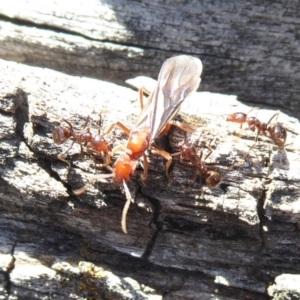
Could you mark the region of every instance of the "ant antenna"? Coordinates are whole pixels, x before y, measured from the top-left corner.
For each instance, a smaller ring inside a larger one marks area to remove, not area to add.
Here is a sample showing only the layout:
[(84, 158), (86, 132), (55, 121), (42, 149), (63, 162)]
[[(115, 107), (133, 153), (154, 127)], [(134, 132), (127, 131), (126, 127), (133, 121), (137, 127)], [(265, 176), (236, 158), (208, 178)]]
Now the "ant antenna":
[(123, 180), (123, 185), (125, 194), (127, 199), (122, 212), (121, 225), (123, 231), (126, 235), (128, 233), (127, 231), (126, 220), (128, 211), (130, 206), (130, 202), (134, 202), (131, 196), (130, 192), (126, 183), (124, 179)]

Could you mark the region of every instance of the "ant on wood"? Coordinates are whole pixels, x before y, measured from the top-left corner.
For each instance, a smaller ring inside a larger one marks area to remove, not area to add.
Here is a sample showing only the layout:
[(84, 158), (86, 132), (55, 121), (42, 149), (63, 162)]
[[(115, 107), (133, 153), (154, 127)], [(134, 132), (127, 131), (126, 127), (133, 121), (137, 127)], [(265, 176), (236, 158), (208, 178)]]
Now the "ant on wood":
[(69, 126), (59, 126), (54, 129), (53, 134), (53, 139), (55, 144), (62, 144), (68, 141), (68, 140), (72, 140), (72, 142), (68, 149), (57, 156), (59, 160), (63, 161), (63, 162), (67, 163), (68, 167), (68, 173), (70, 172), (71, 166), (70, 162), (63, 157), (68, 153), (75, 143), (79, 143), (81, 151), (81, 155), (83, 158), (83, 146), (91, 150), (97, 154), (103, 154), (105, 163), (104, 166), (109, 166), (111, 162), (109, 152), (111, 151), (111, 147), (108, 143), (100, 133), (94, 135), (91, 133), (89, 128), (86, 128), (90, 117), (88, 116), (86, 120), (83, 128), (87, 129), (80, 132), (76, 132), (70, 122), (64, 119), (62, 121), (66, 123)]
[(143, 163), (144, 171), (141, 178), (143, 182), (146, 180), (148, 172), (148, 162), (145, 153), (152, 146), (156, 148), (151, 151), (155, 154), (158, 154), (167, 159), (166, 168), (166, 173), (168, 177), (168, 169), (172, 162), (172, 157), (168, 152), (158, 149), (155, 146), (154, 139), (167, 133), (172, 125), (178, 126), (186, 131), (194, 131), (188, 127), (176, 122), (172, 121), (173, 117), (177, 114), (180, 106), (187, 96), (197, 89), (200, 83), (200, 77), (202, 70), (202, 64), (200, 60), (191, 56), (181, 55), (169, 59), (165, 61), (160, 71), (156, 89), (149, 95), (145, 107), (143, 104), (143, 95), (144, 89), (139, 89), (139, 97), (142, 109), (134, 128), (130, 130), (120, 122), (113, 123), (107, 131), (108, 134), (114, 126), (120, 127), (125, 133), (129, 135), (126, 146), (120, 146), (113, 149), (111, 155), (121, 150), (125, 150), (117, 159), (114, 165), (113, 172), (115, 183), (119, 184), (123, 184), (127, 200), (123, 211), (121, 223), (123, 232), (127, 234), (126, 223), (126, 217), (127, 211), (132, 200), (126, 183), (134, 173), (139, 159), (143, 157)]
[(184, 142), (179, 147), (179, 152), (172, 154), (172, 156), (180, 156), (180, 161), (186, 163), (187, 165), (194, 166), (196, 170), (195, 174), (189, 186), (186, 190), (188, 190), (195, 181), (197, 174), (205, 178), (206, 185), (211, 189), (217, 188), (222, 181), (222, 177), (220, 173), (216, 171), (207, 170), (208, 168), (204, 161), (210, 156), (213, 150), (210, 146), (206, 146), (209, 150), (209, 152), (202, 161), (203, 151), (197, 148), (191, 144)]
[[(244, 157), (245, 159), (258, 141), (258, 136), (261, 134), (271, 139), (274, 144), (280, 148), (284, 150), (285, 145), (287, 136), (287, 132), (285, 128), (281, 124), (277, 122), (277, 117), (278, 119), (279, 112), (277, 112), (271, 117), (267, 123), (260, 122), (256, 117), (249, 117), (244, 113), (239, 112), (231, 114), (227, 117), (226, 121), (230, 121), (241, 125), (241, 129), (244, 123), (247, 123), (250, 130), (253, 131), (257, 130), (257, 133), (254, 144), (250, 148)], [(271, 125), (271, 122), (276, 116), (276, 123)], [(253, 108), (247, 113), (249, 114), (253, 110), (259, 108)], [(282, 163), (282, 156), (279, 162)]]

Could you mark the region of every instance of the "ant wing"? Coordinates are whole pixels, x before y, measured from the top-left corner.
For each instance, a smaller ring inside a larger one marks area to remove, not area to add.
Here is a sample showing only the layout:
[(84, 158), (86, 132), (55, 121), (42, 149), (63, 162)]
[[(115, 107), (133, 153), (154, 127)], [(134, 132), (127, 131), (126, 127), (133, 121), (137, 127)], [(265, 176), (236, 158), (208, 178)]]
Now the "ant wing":
[(137, 128), (147, 127), (150, 128), (151, 134), (151, 140), (158, 136), (168, 122), (175, 116), (179, 109), (181, 104), (187, 96), (197, 89), (200, 83), (200, 77), (202, 70), (202, 62), (197, 58), (184, 55), (180, 55), (166, 60), (162, 67), (158, 77), (158, 81), (157, 86), (153, 93), (149, 96), (148, 100), (137, 121)]

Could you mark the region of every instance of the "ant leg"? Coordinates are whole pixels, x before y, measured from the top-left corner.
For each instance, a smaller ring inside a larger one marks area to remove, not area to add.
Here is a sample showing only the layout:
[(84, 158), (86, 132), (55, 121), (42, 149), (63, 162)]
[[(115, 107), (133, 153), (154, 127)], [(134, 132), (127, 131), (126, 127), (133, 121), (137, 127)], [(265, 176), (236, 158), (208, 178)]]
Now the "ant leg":
[(124, 191), (126, 196), (126, 202), (123, 209), (122, 213), (121, 222), (121, 227), (124, 233), (126, 234), (128, 233), (127, 230), (126, 221), (127, 215), (130, 205), (131, 202), (133, 202), (133, 200), (131, 196), (130, 192), (126, 183), (124, 179), (123, 182)]
[(146, 186), (145, 182), (147, 178), (148, 174), (149, 164), (147, 158), (145, 154), (143, 154), (143, 163), (144, 171), (141, 177), (142, 182), (144, 186)]
[(111, 158), (110, 155), (106, 154), (104, 154), (105, 165), (108, 166), (110, 166), (111, 162)]
[(258, 138), (260, 131), (258, 131), (256, 136), (255, 141), (249, 149), (248, 151), (243, 157), (244, 161), (246, 159), (250, 152), (254, 147), (258, 141)]
[(120, 152), (126, 149), (126, 146), (122, 145), (117, 145), (119, 146), (114, 147), (110, 153), (108, 154), (110, 157), (114, 155), (115, 153)]
[(188, 192), (189, 191), (191, 187), (194, 183), (198, 174), (198, 171), (194, 172), (194, 174), (192, 180), (190, 182), (188, 187), (184, 189), (184, 192)]
[(113, 173), (113, 168), (109, 165), (111, 164), (111, 160), (110, 155), (106, 154), (103, 154), (104, 158), (104, 163), (100, 164), (95, 163), (97, 164), (95, 164), (97, 168), (105, 168), (109, 171)]
[(66, 154), (64, 153), (60, 154), (56, 157), (59, 159), (59, 160), (64, 162), (68, 165), (67, 174), (69, 174), (71, 167), (71, 166), (70, 162), (62, 157), (62, 155)]
[(69, 148), (65, 151), (61, 153), (57, 156), (58, 159), (66, 163), (68, 166), (67, 175), (70, 172), (71, 166), (70, 162), (67, 160), (63, 158), (63, 154), (64, 155), (69, 152), (69, 151), (73, 146), (75, 142), (76, 141), (73, 141)]
[(90, 180), (87, 184), (80, 188), (73, 190), (72, 191), (73, 194), (77, 196), (79, 196), (83, 194), (87, 191), (89, 186), (97, 181), (97, 180), (102, 179), (112, 178), (113, 176), (113, 174), (102, 174), (95, 176), (93, 180)]
[(143, 99), (143, 95), (144, 93), (148, 95), (149, 97), (151, 93), (151, 92), (145, 88), (143, 87), (141, 87), (141, 89), (140, 87), (138, 91), (139, 97), (141, 110), (143, 110), (144, 106)]
[[(86, 128), (88, 123), (90, 119), (90, 116), (88, 115), (84, 124), (83, 129), (85, 129)], [(62, 119), (62, 121), (68, 124), (71, 130), (73, 130), (73, 127), (70, 122), (65, 119)]]
[(72, 190), (72, 193), (77, 196), (79, 196), (83, 194), (87, 191), (87, 185), (84, 186), (78, 189)]
[(243, 124), (240, 124), (240, 130), (237, 136), (239, 138), (237, 139), (236, 140), (236, 141), (241, 138), (243, 131)]
[(90, 119), (90, 115), (88, 115), (84, 124), (83, 129), (85, 129), (86, 128), (88, 123)]
[(257, 107), (254, 107), (251, 109), (250, 110), (247, 114), (248, 115), (250, 115), (248, 114), (254, 110), (259, 110), (261, 108)]
[[(204, 161), (213, 153), (214, 149), (210, 146), (212, 139), (209, 144), (209, 145), (205, 145), (205, 146), (209, 151), (209, 153), (205, 156)], [(203, 153), (202, 150), (200, 156), (200, 161), (201, 161)]]
[(180, 156), (180, 162), (182, 162), (183, 161), (182, 156), (182, 152), (178, 152), (170, 154), (172, 157)]
[(67, 123), (69, 127), (72, 132), (73, 132), (74, 129), (73, 128), (72, 124), (68, 121), (66, 119), (62, 119), (62, 121), (66, 123), (66, 125)]
[[(209, 153), (205, 156), (204, 161), (204, 163), (206, 159), (212, 154), (214, 150), (210, 145), (215, 138), (211, 140), (210, 141), (208, 145), (206, 145), (206, 142), (204, 147), (206, 147), (209, 151)], [(202, 153), (201, 149), (199, 150), (201, 151), (199, 156), (200, 162), (202, 159), (203, 151)], [(242, 124), (241, 125), (242, 127)]]
[(152, 152), (151, 153), (162, 156), (164, 158), (167, 160), (166, 165), (166, 175), (169, 182), (173, 181), (172, 180), (169, 173), (169, 169), (172, 163), (172, 155), (166, 151), (158, 149), (154, 149), (150, 151)]
[(99, 134), (100, 132), (100, 128), (104, 127), (103, 126), (103, 120), (101, 112), (99, 115), (99, 121), (97, 122), (99, 125)]
[(267, 127), (273, 119), (275, 117), (276, 117), (276, 121), (277, 121), (279, 113), (281, 112), (277, 111), (270, 119), (267, 123)]
[(110, 125), (110, 126), (103, 135), (103, 136), (110, 133), (112, 131), (114, 127), (118, 126), (121, 130), (123, 130), (124, 133), (128, 135), (130, 134), (130, 130), (124, 125), (120, 122), (117, 122)]
[(189, 166), (193, 166), (194, 165), (190, 162), (184, 160), (182, 156), (182, 153), (180, 152), (175, 153), (169, 154), (173, 157), (180, 156), (180, 162), (181, 164)]
[(167, 134), (171, 127), (172, 126), (174, 126), (186, 132), (191, 133), (195, 132), (195, 129), (186, 124), (176, 121), (170, 121), (170, 122), (166, 124), (162, 131), (160, 133), (158, 137), (160, 137), (166, 134)]
[(80, 144), (80, 154), (82, 160), (84, 157), (84, 152), (82, 144)]

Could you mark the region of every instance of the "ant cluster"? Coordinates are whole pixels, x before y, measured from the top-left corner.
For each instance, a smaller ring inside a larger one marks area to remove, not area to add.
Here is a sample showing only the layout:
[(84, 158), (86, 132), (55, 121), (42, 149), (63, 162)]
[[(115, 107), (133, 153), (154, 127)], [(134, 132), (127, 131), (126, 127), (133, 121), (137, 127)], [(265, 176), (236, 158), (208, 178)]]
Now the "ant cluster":
[[(80, 132), (75, 131), (71, 123), (64, 119), (66, 126), (55, 127), (53, 134), (53, 139), (56, 144), (62, 144), (71, 139), (71, 144), (67, 150), (58, 155), (58, 159), (68, 164), (68, 172), (71, 168), (70, 162), (64, 158), (76, 142), (80, 145), (81, 156), (85, 155), (84, 150), (103, 157), (104, 162), (102, 166), (110, 171), (109, 177), (113, 177), (115, 184), (123, 186), (127, 200), (123, 210), (121, 224), (123, 232), (127, 234), (126, 221), (126, 215), (132, 200), (127, 184), (137, 167), (139, 160), (143, 159), (143, 173), (140, 178), (144, 184), (148, 174), (148, 161), (146, 155), (147, 150), (166, 159), (166, 176), (170, 181), (170, 174), (169, 169), (172, 163), (173, 158), (179, 156), (181, 161), (192, 166), (196, 169), (195, 176), (200, 175), (205, 181), (207, 186), (212, 189), (217, 188), (222, 181), (222, 176), (218, 171), (212, 170), (205, 161), (213, 151), (209, 146), (209, 153), (203, 158), (203, 152), (192, 144), (185, 142), (179, 145), (179, 152), (172, 154), (158, 147), (154, 140), (168, 133), (171, 127), (175, 126), (189, 133), (193, 133), (194, 129), (186, 124), (174, 121), (173, 117), (177, 114), (182, 103), (187, 97), (197, 89), (201, 81), (200, 76), (202, 72), (202, 64), (200, 60), (191, 56), (181, 55), (169, 59), (164, 62), (158, 77), (157, 87), (151, 94), (143, 89), (139, 89), (139, 97), (141, 105), (141, 112), (135, 125), (131, 130), (119, 122), (113, 123), (104, 134), (92, 134), (88, 126), (89, 116), (85, 122), (84, 129)], [(271, 125), (272, 119), (279, 117), (277, 112), (266, 124), (253, 117), (249, 117), (243, 113), (233, 113), (226, 120), (241, 124), (247, 123), (252, 131), (257, 130), (257, 135), (254, 143), (249, 150), (247, 155), (257, 142), (259, 134), (267, 136), (278, 146), (284, 148), (286, 137), (286, 130), (278, 123)], [(127, 144), (113, 148), (105, 138), (117, 125), (128, 137)], [(113, 165), (111, 161), (113, 155), (121, 152)], [(83, 193), (86, 189), (82, 188), (73, 192), (76, 194)], [(144, 93), (149, 95), (144, 106), (143, 99)]]

